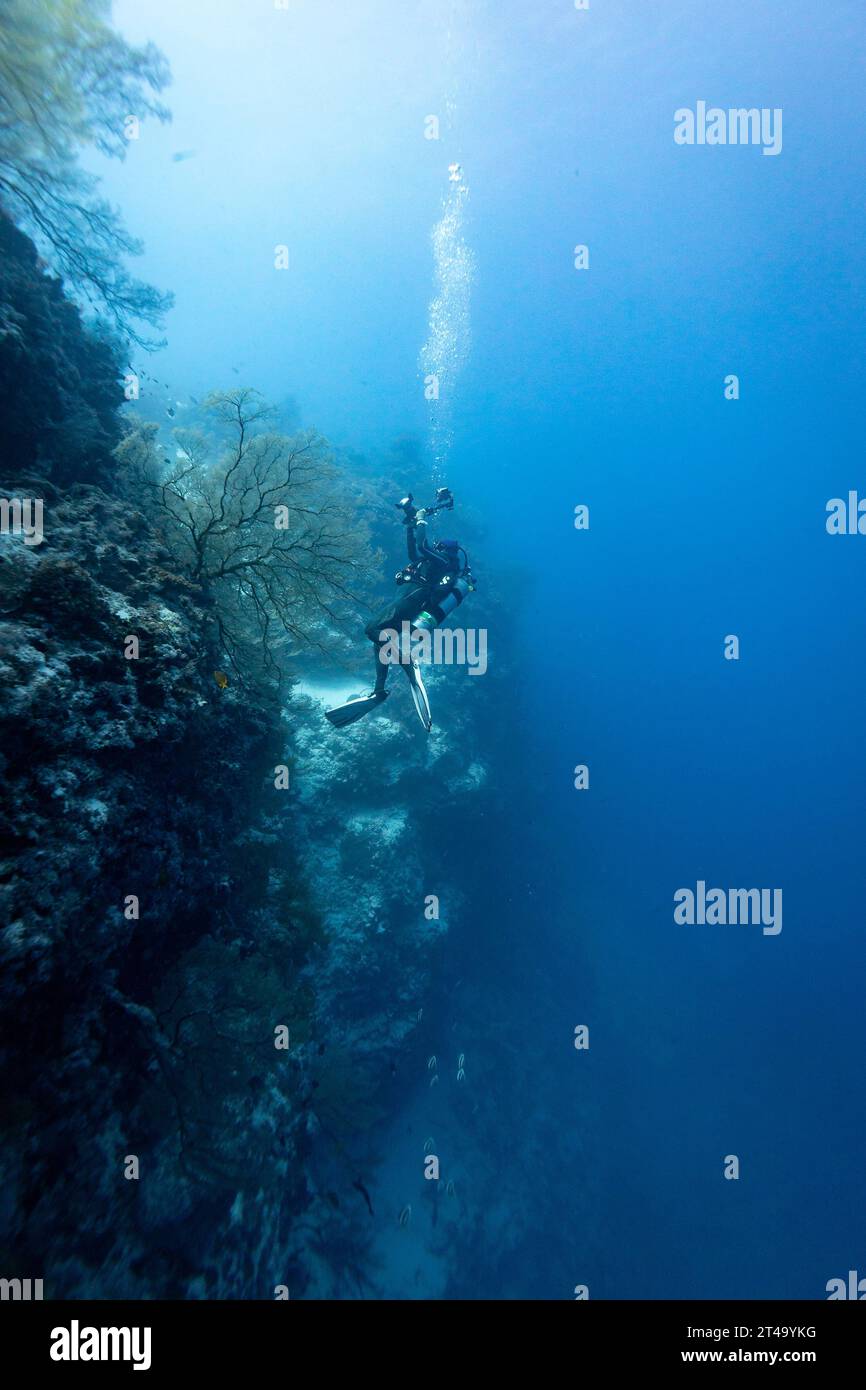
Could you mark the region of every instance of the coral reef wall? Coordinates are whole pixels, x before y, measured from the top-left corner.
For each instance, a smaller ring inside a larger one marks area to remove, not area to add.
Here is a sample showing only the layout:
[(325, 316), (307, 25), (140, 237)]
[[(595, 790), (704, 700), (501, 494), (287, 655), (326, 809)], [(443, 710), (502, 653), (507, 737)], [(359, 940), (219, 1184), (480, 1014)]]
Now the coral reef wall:
[(165, 541), (112, 472), (111, 450), (119, 435), (120, 363), (113, 345), (92, 336), (20, 233), (3, 220), (4, 267), (0, 281), (0, 375), (5, 433), (0, 497), (42, 499), (45, 537), (34, 545), (8, 527), (0, 537), (0, 731), (4, 795), (0, 831), (0, 1076), (4, 1138), (0, 1162), (0, 1251), (4, 1274), (45, 1278), (46, 1297), (273, 1297), (279, 1285), (292, 1296), (355, 1297), (370, 1294), (371, 1187), (386, 1129), (414, 1087), (424, 1005), (460, 893), (443, 891), (447, 843), (462, 807), (470, 817), (488, 792), (482, 754), (473, 754), (478, 702), (471, 679), (449, 693), (449, 732), (424, 739), (402, 689), (383, 713), (342, 738), (324, 723), (320, 704), (300, 687), (285, 704), (272, 689), (217, 681), (213, 622), (201, 592), (174, 571)]
[(0, 211), (0, 413), (4, 464), (12, 464), (18, 477), (33, 474), (61, 485), (77, 481), (106, 481), (113, 473), (111, 454), (120, 433), (117, 412), (124, 399), (118, 367), (118, 344), (82, 331), (80, 314), (64, 295), (60, 281), (44, 272), (34, 244)]
[[(169, 1187), (147, 1168), (155, 1145), (181, 1153), (178, 1137), (190, 1132), (177, 1091), (188, 1086), (187, 1038), (164, 1000), (171, 983), (186, 986), (187, 958), (204, 944), (235, 954), (230, 904), (239, 901), (241, 921), (252, 893), (248, 882), (233, 896), (232, 871), (240, 836), (256, 818), (276, 723), (275, 711), (220, 691), (210, 675), (206, 616), (163, 565), (162, 546), (130, 505), (92, 486), (78, 483), (65, 492), (45, 486), (45, 540), (29, 548), (18, 536), (3, 536), (0, 695), (4, 791), (2, 821), (2, 1089), (8, 1108), (4, 1154), (4, 1248), (21, 1251), (15, 1263), (41, 1268), (49, 1251), (48, 1286), (56, 1294), (132, 1292), (129, 1269), (136, 1250), (119, 1212), (133, 1222), (176, 1217)], [(138, 1104), (150, 1089), (154, 1066), (167, 1098), (162, 1116), (143, 1129)], [(143, 1171), (138, 1184), (123, 1179), (124, 1157), (137, 1154)], [(265, 875), (258, 846), (246, 859), (246, 876)], [(3, 485), (5, 495), (21, 495), (14, 477)]]

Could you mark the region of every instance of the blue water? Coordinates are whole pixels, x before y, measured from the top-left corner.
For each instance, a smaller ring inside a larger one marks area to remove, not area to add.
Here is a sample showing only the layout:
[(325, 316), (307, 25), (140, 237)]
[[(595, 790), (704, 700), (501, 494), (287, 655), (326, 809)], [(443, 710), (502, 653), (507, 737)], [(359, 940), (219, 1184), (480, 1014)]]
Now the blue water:
[[(459, 1296), (569, 1298), (576, 1283), (607, 1298), (822, 1297), (828, 1279), (866, 1265), (866, 1222), (860, 1197), (866, 1110), (862, 1081), (864, 747), (865, 538), (826, 535), (825, 503), (866, 484), (862, 467), (864, 26), (860, 5), (782, 0), (574, 5), (380, 0), (322, 6), (119, 0), (115, 18), (128, 37), (155, 39), (173, 64), (172, 127), (148, 129), (124, 166), (105, 169), (107, 188), (147, 247), (140, 272), (178, 295), (156, 374), (183, 394), (242, 379), (296, 408), (339, 446), (377, 456), (401, 436), (420, 444), (426, 476), (405, 481), (422, 492), (437, 465), (464, 508), (480, 519), (473, 561), (508, 620), (490, 639), (513, 664), (512, 680), (491, 689), (489, 720), (500, 736), (498, 812), (448, 844), (454, 876), (471, 890), (472, 913), (454, 926), (453, 967), (471, 993), (477, 1029), (510, 1036), (520, 1056), (520, 1104), (508, 1064), (489, 1085), (489, 1149), (501, 1151), (503, 1203), (519, 1203), (520, 1242), (507, 1258), (485, 1259), (482, 1220)], [(457, 161), (465, 194), (451, 251), (466, 249), (449, 287), (457, 369), (449, 380), (447, 432), (434, 440), (419, 367), (435, 288), (431, 233), (454, 195), (447, 167)], [(783, 151), (675, 145), (673, 111), (700, 101), (784, 110)], [(674, 924), (673, 893), (696, 884), (783, 889), (784, 929)], [(289, 245), (290, 271), (273, 271), (275, 244)], [(509, 1216), (489, 1206), (498, 1249)], [(440, 140), (423, 139), (427, 114), (440, 114)], [(589, 790), (573, 789), (575, 765), (589, 765)], [(590, 246), (589, 270), (573, 268), (576, 244)], [(726, 635), (740, 637), (739, 661), (723, 659)], [(576, 1025), (590, 1027), (589, 1051), (574, 1050)], [(589, 530), (574, 530), (576, 505), (590, 507)], [(724, 1179), (726, 1155), (739, 1157), (739, 1180)], [(740, 399), (723, 395), (728, 373), (740, 377)]]

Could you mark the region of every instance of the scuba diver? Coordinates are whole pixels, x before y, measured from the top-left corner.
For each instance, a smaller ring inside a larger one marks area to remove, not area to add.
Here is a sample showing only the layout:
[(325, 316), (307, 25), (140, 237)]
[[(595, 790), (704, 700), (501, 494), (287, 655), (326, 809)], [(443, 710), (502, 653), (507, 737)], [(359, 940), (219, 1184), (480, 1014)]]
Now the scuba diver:
[[(387, 698), (386, 683), (391, 662), (385, 651), (398, 633), (403, 639), (411, 632), (431, 632), (476, 588), (465, 550), (454, 540), (430, 541), (427, 518), (439, 511), (453, 509), (454, 500), (449, 488), (439, 488), (433, 505), (417, 509), (411, 494), (395, 505), (403, 512), (403, 523), (406, 528), (408, 563), (395, 577), (396, 583), (406, 588), (365, 627), (366, 636), (373, 642), (376, 673), (374, 688), (367, 694), (326, 712), (326, 717), (335, 727), (342, 728), (365, 716)], [(427, 733), (432, 725), (429, 702), (418, 664), (405, 640), (401, 640), (399, 663), (408, 678), (416, 710)]]

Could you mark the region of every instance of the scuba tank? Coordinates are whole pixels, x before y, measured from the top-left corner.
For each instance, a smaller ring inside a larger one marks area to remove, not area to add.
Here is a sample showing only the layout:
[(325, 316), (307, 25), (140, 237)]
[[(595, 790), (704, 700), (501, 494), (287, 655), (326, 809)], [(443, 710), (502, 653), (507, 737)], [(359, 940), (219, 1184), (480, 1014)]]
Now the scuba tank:
[(430, 605), (429, 609), (421, 612), (413, 621), (412, 626), (416, 629), (425, 629), (432, 632), (450, 612), (454, 611), (463, 601), (467, 594), (475, 590), (475, 586), (468, 572), (452, 581), (449, 575), (441, 582), (448, 588), (441, 601)]

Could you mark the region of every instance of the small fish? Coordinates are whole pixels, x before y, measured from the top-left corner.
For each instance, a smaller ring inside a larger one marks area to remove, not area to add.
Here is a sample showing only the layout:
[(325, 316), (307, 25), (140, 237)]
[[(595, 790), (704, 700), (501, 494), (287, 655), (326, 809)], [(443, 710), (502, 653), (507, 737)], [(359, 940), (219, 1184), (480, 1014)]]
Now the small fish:
[(465, 1080), (465, 1072), (463, 1068), (459, 1068), (457, 1075), (457, 1081), (461, 1082)]
[(317, 1050), (319, 1056), (323, 1055), (326, 1049), (326, 1043), (320, 1043)]
[(437, 1059), (435, 1054), (430, 1056), (427, 1063), (427, 1070), (435, 1070), (437, 1067)]
[(461, 1052), (458, 1058), (458, 1070), (464, 1067), (465, 1054)]
[(335, 1209), (339, 1209), (340, 1205), (337, 1195), (332, 1191), (328, 1191), (325, 1195), (327, 1200)]
[(375, 1216), (370, 1196), (368, 1191), (359, 1178), (352, 1183), (353, 1187), (363, 1196), (369, 1210), (371, 1217)]
[(446, 1185), (446, 1195), (450, 1197), (455, 1197), (455, 1186), (453, 1180), (449, 1180)]
[(425, 1141), (424, 1146), (424, 1151), (425, 1155), (432, 1152), (435, 1148), (435, 1142), (432, 1137), (428, 1137)]
[(438, 1074), (434, 1074), (430, 1081), (430, 1088), (439, 1083), (439, 1079)]
[(423, 1014), (423, 1008), (420, 1008), (417, 1013), (416, 1020), (419, 1024), (422, 1020)]
[(400, 1213), (398, 1219), (398, 1225), (402, 1228), (407, 1228), (411, 1220), (412, 1210), (411, 1204), (407, 1204)]
[(174, 418), (176, 412), (173, 407), (167, 407), (166, 411), (166, 415), (170, 417), (170, 418)]
[(213, 674), (216, 683), (220, 690), (224, 690), (229, 684), (229, 679), (225, 672), (216, 669)]
[(171, 157), (172, 162), (178, 163), (183, 162), (195, 156), (195, 151), (189, 150), (182, 150), (173, 153)]
[(239, 375), (239, 369), (233, 366), (232, 370), (234, 374)]

